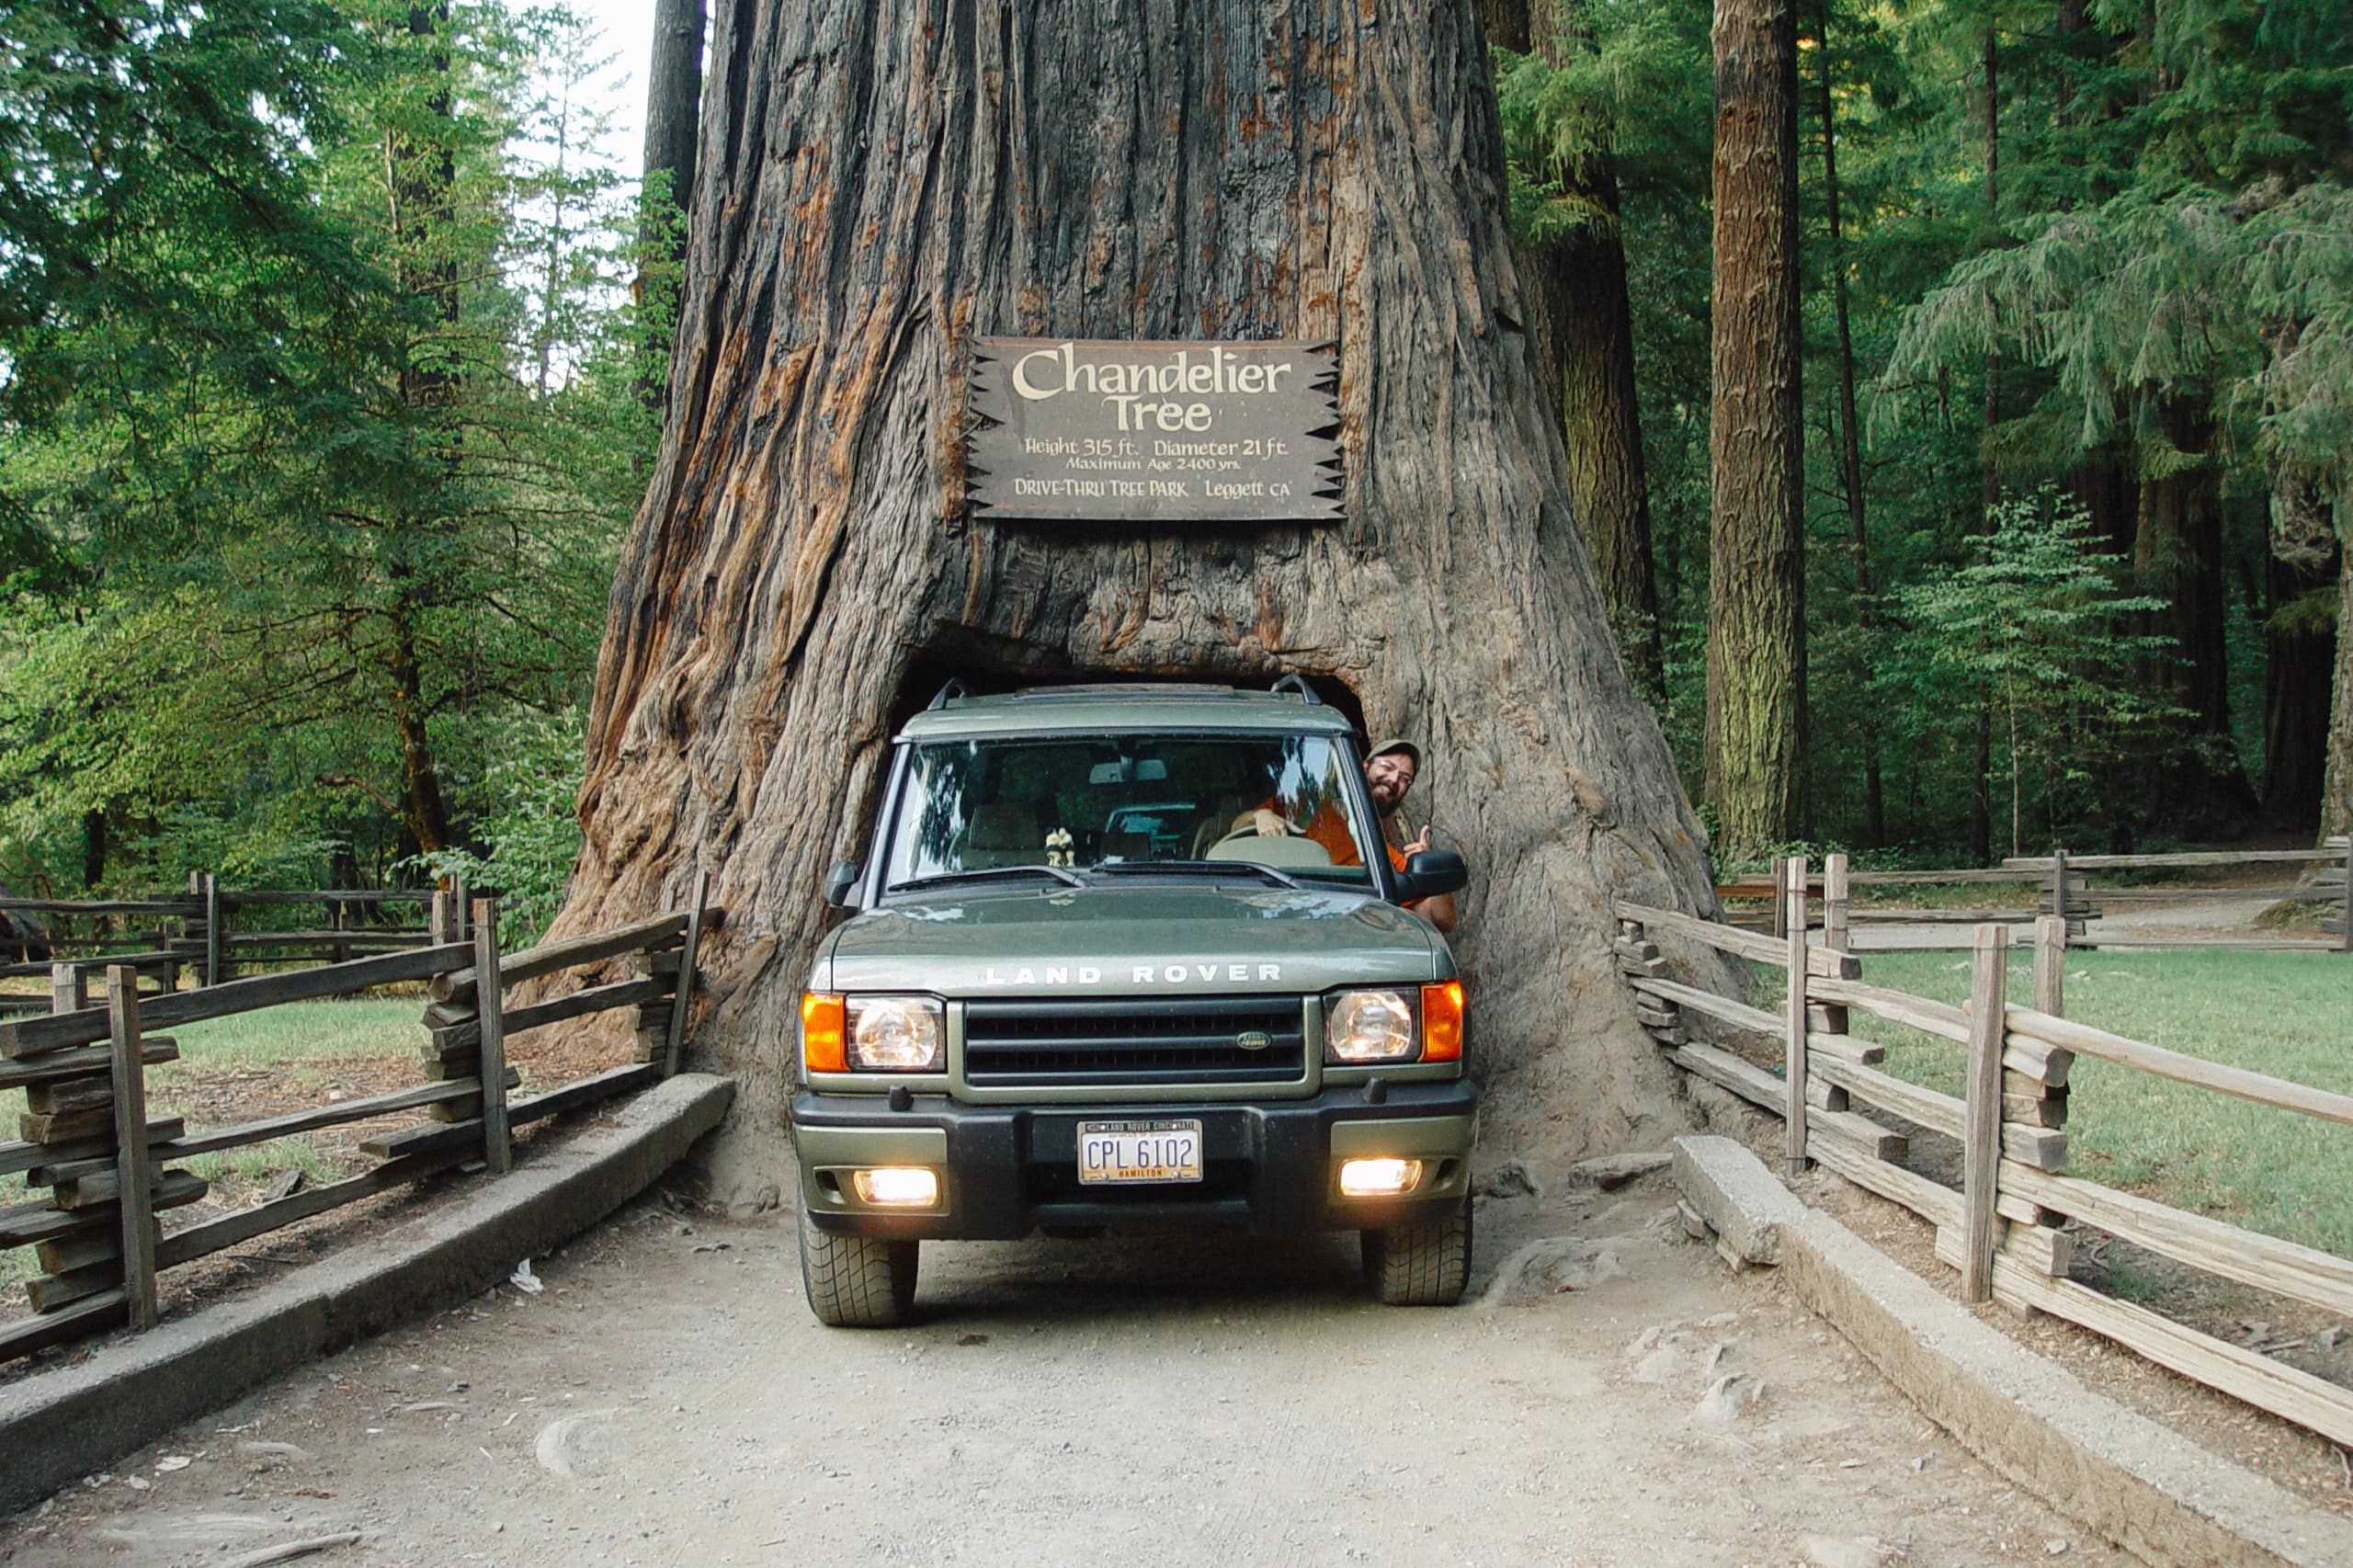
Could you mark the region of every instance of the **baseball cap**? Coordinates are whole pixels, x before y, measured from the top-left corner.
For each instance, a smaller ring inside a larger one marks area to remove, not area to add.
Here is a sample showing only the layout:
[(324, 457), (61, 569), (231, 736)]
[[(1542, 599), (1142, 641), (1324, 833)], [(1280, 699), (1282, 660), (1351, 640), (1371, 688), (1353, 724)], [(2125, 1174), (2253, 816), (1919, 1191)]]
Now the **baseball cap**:
[(1401, 738), (1387, 740), (1373, 748), (1365, 756), (1367, 763), (1385, 754), (1400, 751), (1411, 758), (1417, 775), (1424, 762), (1420, 749), (1414, 742)]

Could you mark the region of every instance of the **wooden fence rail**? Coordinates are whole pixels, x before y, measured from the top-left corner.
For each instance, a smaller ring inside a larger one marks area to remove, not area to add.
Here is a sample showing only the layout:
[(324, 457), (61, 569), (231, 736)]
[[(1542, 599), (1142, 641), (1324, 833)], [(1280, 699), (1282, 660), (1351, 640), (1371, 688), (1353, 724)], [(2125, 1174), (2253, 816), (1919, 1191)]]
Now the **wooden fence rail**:
[[(438, 896), (435, 889), (231, 889), (208, 873), (195, 872), (184, 894), (116, 899), (55, 899), (0, 896), (0, 979), (46, 976), (58, 960), (73, 963), (85, 990), (112, 964), (131, 964), (157, 993), (177, 991), (183, 969), (204, 986), (233, 979), (239, 965), (337, 962), (355, 957), (469, 938), (462, 881), (456, 883), (457, 918), (449, 932), (437, 931), (424, 916)], [(0, 991), (0, 1013), (42, 1010), (40, 996)], [(270, 911), (289, 911), (287, 919), (240, 927), (236, 917), (247, 913), (256, 919)], [(319, 912), (315, 924), (302, 920), (303, 905)]]
[[(479, 1165), (495, 1176), (509, 1168), (513, 1128), (647, 1085), (676, 1070), (693, 984), (695, 941), (722, 913), (706, 906), (708, 881), (699, 874), (689, 907), (606, 931), (513, 953), (499, 952), (494, 903), (480, 901), (463, 939), (162, 994), (142, 991), (132, 964), (108, 965), (102, 1006), (85, 1006), (79, 966), (60, 964), (50, 1014), (0, 1021), (0, 1089), (22, 1089), (28, 1099), (15, 1142), (0, 1142), (0, 1173), (18, 1174), (47, 1196), (0, 1209), (0, 1247), (33, 1246), (40, 1271), (26, 1284), (36, 1316), (0, 1326), (0, 1360), (125, 1323), (144, 1329), (156, 1321), (156, 1273), (339, 1206), (459, 1166)], [(146, 1068), (179, 1058), (177, 1042), (150, 1030), (418, 981), (429, 982), (437, 998), (425, 1009), (421, 1085), (191, 1134), (180, 1118), (148, 1115)], [(165, 1233), (158, 1216), (205, 1198), (208, 1182), (176, 1165), (191, 1158), (414, 1109), (430, 1119), (361, 1142), (359, 1153), (380, 1163), (358, 1174)], [(509, 1098), (521, 1076), (506, 1063), (506, 1041), (532, 1028), (620, 1008), (634, 1009), (638, 1051), (632, 1062), (519, 1101)], [(518, 1006), (506, 1001), (513, 987), (619, 960), (641, 971)], [(431, 931), (444, 938), (460, 924), (444, 893)], [(231, 901), (206, 890), (214, 908)]]
[[(1822, 876), (1808, 877), (1809, 892), (1824, 892), (1824, 918), (1835, 904), (1848, 927), (2003, 924), (2026, 927), (2043, 915), (2063, 916), (2076, 945), (2097, 947), (2262, 947), (2306, 949), (2334, 947), (2353, 954), (2353, 924), (2346, 916), (2353, 892), (2353, 846), (2338, 835), (2312, 849), (2183, 852), (2155, 855), (2071, 855), (2011, 858), (1998, 867), (1954, 870), (1847, 871), (1839, 897), (1829, 896)], [(2306, 901), (2323, 905), (2320, 939), (2285, 936), (2100, 935), (2086, 941), (2086, 922), (2110, 913), (2197, 907), (2222, 900)], [(2001, 884), (2038, 886), (2040, 892), (2035, 908), (1936, 908), (1853, 902), (1852, 892)], [(2268, 867), (2312, 869), (2300, 878), (2249, 886), (2093, 886), (2086, 876)], [(1718, 885), (1718, 898), (1751, 904), (1728, 917), (1781, 941), (1790, 902), (1782, 886), (1782, 861), (1771, 872)]]
[[(2353, 1097), (2141, 1042), (2063, 1016), (2067, 916), (2057, 911), (2036, 919), (2032, 1006), (2007, 1001), (2008, 926), (1984, 923), (1973, 932), (1971, 1003), (1963, 1007), (1867, 983), (1843, 941), (1846, 921), (1827, 915), (1819, 944), (1806, 938), (1804, 863), (1784, 868), (1784, 940), (1627, 901), (1614, 901), (1618, 965), (1636, 994), (1637, 1017), (1677, 1065), (1789, 1121), (1789, 1158), (1819, 1164), (1926, 1218), (1936, 1229), (1937, 1256), (1961, 1272), (1962, 1298), (2050, 1312), (2109, 1337), (2158, 1364), (2352, 1447), (2353, 1392), (2070, 1279), (2073, 1221), (2200, 1270), (2327, 1310), (2353, 1315), (2353, 1261), (2065, 1174), (2070, 1073), (2077, 1056), (2352, 1128)], [(1882, 1049), (1848, 1032), (1851, 1011), (1884, 1017), (1962, 1050), (1964, 1094), (1949, 1096), (1881, 1072)], [(1663, 942), (1683, 941), (1782, 970), (1786, 994), (1778, 1009), (1752, 1006), (1669, 979)], [(1958, 1140), (1962, 1154), (1960, 1189), (1907, 1167), (1908, 1127)], [(1692, 1018), (1765, 1037), (1782, 1057), (1778, 1074), (1733, 1051), (1692, 1039)], [(1834, 857), (1820, 884), (1840, 893), (1849, 882), (1843, 858)]]

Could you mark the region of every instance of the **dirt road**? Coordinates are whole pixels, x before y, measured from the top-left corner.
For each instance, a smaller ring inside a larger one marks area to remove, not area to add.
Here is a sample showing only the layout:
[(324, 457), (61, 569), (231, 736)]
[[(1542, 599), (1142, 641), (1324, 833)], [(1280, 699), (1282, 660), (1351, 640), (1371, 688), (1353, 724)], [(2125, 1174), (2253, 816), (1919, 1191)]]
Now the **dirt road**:
[(1483, 1202), (1473, 1302), (1451, 1311), (1381, 1310), (1361, 1300), (1352, 1240), (1308, 1246), (1189, 1234), (927, 1248), (920, 1325), (892, 1334), (824, 1331), (802, 1307), (789, 1219), (720, 1223), (642, 1203), (537, 1268), (539, 1294), (509, 1288), (297, 1374), (0, 1527), (0, 1563), (223, 1563), (282, 1541), (354, 1530), (361, 1540), (302, 1561), (320, 1564), (1131, 1563), (1535, 1563), (1643, 1567), (2128, 1562), (2004, 1484), (1930, 1426), (1765, 1275), (1735, 1278), (1675, 1225), (1671, 1189), (1656, 1176), (1630, 1188)]

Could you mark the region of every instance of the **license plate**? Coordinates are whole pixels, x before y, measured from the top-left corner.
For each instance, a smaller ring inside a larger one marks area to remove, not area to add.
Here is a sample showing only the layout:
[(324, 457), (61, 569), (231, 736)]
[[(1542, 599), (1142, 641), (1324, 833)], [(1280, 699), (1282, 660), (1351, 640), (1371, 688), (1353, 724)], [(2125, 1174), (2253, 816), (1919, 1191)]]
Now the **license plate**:
[(1197, 1119), (1079, 1122), (1076, 1140), (1079, 1179), (1082, 1185), (1195, 1182), (1202, 1180), (1202, 1122)]

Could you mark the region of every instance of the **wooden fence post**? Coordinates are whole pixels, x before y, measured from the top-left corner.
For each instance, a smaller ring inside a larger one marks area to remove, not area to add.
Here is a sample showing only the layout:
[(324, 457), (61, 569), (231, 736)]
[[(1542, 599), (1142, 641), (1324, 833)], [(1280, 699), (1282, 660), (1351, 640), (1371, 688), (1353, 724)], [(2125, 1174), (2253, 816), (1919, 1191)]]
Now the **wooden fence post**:
[(127, 965), (108, 965), (107, 971), (111, 1050), (113, 1113), (117, 1143), (117, 1179), (125, 1293), (131, 1328), (141, 1333), (153, 1327), (159, 1316), (154, 1258), (155, 1236), (153, 1189), (153, 1160), (148, 1139), (137, 971)]
[[(1637, 978), (1660, 979), (1665, 975), (1666, 964), (1656, 944), (1648, 940), (1642, 922), (1620, 917), (1614, 949), (1619, 971), (1630, 983)], [(1633, 992), (1635, 1017), (1661, 1047), (1671, 1050), (1688, 1041), (1677, 1005), (1643, 991)]]
[(2341, 950), (2353, 955), (2353, 831), (2348, 831), (2344, 868), (2345, 881), (2340, 892), (2340, 916), (2343, 922), (2341, 939)]
[(689, 920), (686, 928), (670, 1020), (664, 1076), (675, 1075), (679, 1069), (688, 1024), (689, 1006), (696, 979), (699, 941), (708, 897), (709, 872), (698, 867), (692, 886)]
[(2064, 968), (2067, 948), (2067, 927), (2064, 915), (2038, 917), (2035, 927), (2036, 947), (2033, 971), (2033, 1009), (2055, 1017), (2063, 1016)]
[(222, 903), (217, 876), (207, 871), (204, 875), (203, 891), (205, 928), (204, 984), (208, 987), (219, 984), (223, 978), (222, 956)]
[(1992, 1297), (1998, 1170), (2002, 1149), (2002, 1078), (2006, 1017), (2007, 926), (1985, 923), (1975, 927), (1964, 1113), (1963, 1250), (1962, 1301), (1980, 1303)]
[(453, 874), (451, 880), (452, 903), (455, 924), (452, 939), (458, 941), (469, 940), (471, 934), (469, 922), (472, 906), (469, 897), (467, 884), (462, 874)]
[[(1824, 949), (1841, 953), (1851, 950), (1852, 941), (1849, 911), (1851, 892), (1849, 858), (1842, 852), (1826, 856), (1824, 867)], [(1844, 1005), (1813, 1004), (1808, 1008), (1809, 1028), (1824, 1034), (1847, 1036), (1852, 1025), (1849, 1011)], [(1826, 1084), (1815, 1088), (1809, 1074), (1809, 1102), (1832, 1112), (1850, 1109), (1850, 1095), (1845, 1088)]]
[(1807, 1127), (1810, 1104), (1807, 1096), (1807, 1045), (1808, 1041), (1807, 860), (1794, 856), (1785, 863), (1782, 903), (1788, 913), (1787, 941), (1788, 981), (1785, 1006), (1785, 1086), (1788, 1103), (1785, 1169), (1793, 1176), (1807, 1169)]
[(1851, 947), (1849, 909), (1850, 894), (1850, 864), (1848, 856), (1842, 852), (1826, 856), (1824, 869), (1824, 946), (1835, 950), (1849, 950)]
[(72, 962), (53, 961), (51, 968), (51, 998), (52, 1013), (63, 1013), (80, 1010), (88, 1006), (86, 971)]
[(511, 1167), (506, 1087), (506, 1066), (504, 1051), (503, 987), (499, 966), (496, 899), (477, 900), (472, 906), (476, 1009), (479, 1026), (482, 1119), (486, 1164), (492, 1175), (505, 1175)]
[(1787, 881), (1787, 859), (1776, 856), (1771, 861), (1770, 868), (1774, 890), (1772, 900), (1772, 936), (1777, 939), (1784, 938), (1789, 931), (1790, 920), (1786, 893)]
[(447, 945), (455, 941), (454, 922), (451, 911), (452, 896), (449, 891), (437, 889), (431, 895), (428, 909), (428, 943), (434, 946)]

